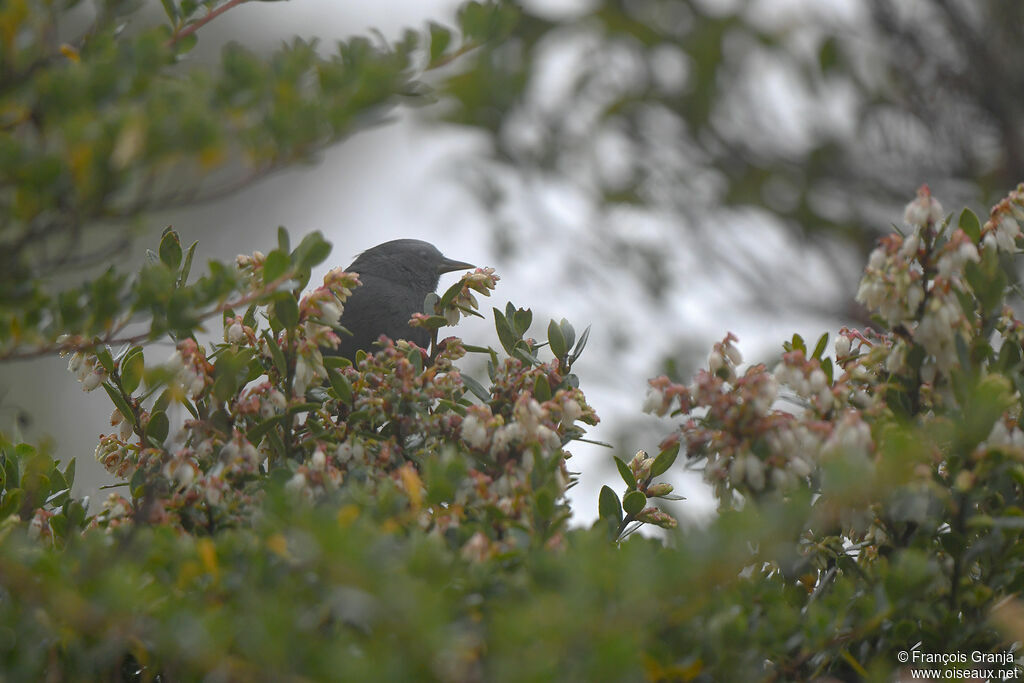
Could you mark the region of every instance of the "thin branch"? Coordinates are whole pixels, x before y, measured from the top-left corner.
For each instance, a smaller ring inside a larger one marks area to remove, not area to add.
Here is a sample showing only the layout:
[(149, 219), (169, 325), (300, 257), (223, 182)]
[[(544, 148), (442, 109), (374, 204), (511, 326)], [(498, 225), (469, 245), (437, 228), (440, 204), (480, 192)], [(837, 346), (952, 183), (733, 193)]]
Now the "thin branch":
[(171, 36), (166, 43), (166, 47), (171, 47), (181, 40), (190, 36), (218, 16), (235, 7), (247, 1), (248, 0), (230, 0), (226, 4), (210, 12), (204, 17), (187, 26), (184, 30)]
[[(152, 332), (146, 332), (126, 337), (117, 337), (129, 325), (126, 318), (109, 331), (104, 337), (91, 341), (71, 340), (61, 343), (55, 343), (26, 350), (11, 349), (0, 353), (0, 362), (15, 360), (26, 360), (64, 352), (90, 351), (102, 345), (113, 346), (136, 344), (147, 340)], [(200, 316), (197, 321), (202, 322), (231, 309), (245, 306), (276, 291), (282, 285), (292, 279), (295, 273), (288, 271), (267, 285), (236, 300), (224, 302)]]
[(482, 45), (476, 41), (469, 41), (461, 46), (460, 48), (448, 55), (442, 55), (428, 64), (423, 70), (427, 71), (438, 69), (448, 64), (471, 51), (475, 50)]

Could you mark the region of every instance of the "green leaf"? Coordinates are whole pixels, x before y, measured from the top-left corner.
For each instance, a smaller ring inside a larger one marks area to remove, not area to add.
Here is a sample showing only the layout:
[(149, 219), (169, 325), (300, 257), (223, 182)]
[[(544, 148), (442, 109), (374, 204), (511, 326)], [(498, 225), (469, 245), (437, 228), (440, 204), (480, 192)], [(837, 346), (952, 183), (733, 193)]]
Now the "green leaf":
[(266, 255), (263, 267), (263, 280), (265, 285), (268, 285), (285, 275), (289, 270), (291, 266), (291, 262), (286, 252), (276, 249)]
[(675, 461), (680, 450), (680, 444), (677, 442), (660, 452), (651, 466), (650, 473), (651, 478), (659, 476), (668, 470)]
[(180, 337), (188, 337), (200, 321), (193, 304), (193, 290), (190, 288), (174, 289), (168, 300), (167, 325)]
[(1020, 345), (1008, 340), (1004, 340), (1000, 348), (998, 359), (998, 366), (1005, 372), (1009, 371), (1017, 365), (1021, 360), (1022, 355)]
[(20, 489), (12, 489), (8, 487), (0, 501), (0, 519), (4, 519), (16, 513), (19, 509), (24, 492)]
[(535, 379), (533, 390), (533, 394), (537, 401), (544, 402), (550, 400), (552, 396), (551, 387), (545, 375), (538, 375)]
[(180, 54), (186, 53), (192, 50), (198, 42), (198, 36), (195, 32), (178, 39), (174, 44), (174, 49)]
[(181, 403), (192, 416), (194, 419), (199, 420), (200, 416), (198, 411), (194, 404), (190, 401), (186, 399), (182, 399)]
[(574, 327), (564, 318), (562, 318), (559, 325), (565, 343), (566, 353), (573, 346), (576, 337)]
[(449, 29), (435, 22), (431, 21), (428, 26), (429, 30), (430, 44), (430, 62), (434, 64), (444, 53), (451, 41), (451, 33)]
[(599, 518), (607, 520), (612, 520), (617, 523), (621, 523), (623, 517), (621, 504), (617, 495), (611, 488), (606, 485), (600, 490), (599, 499)]
[(289, 415), (295, 415), (301, 413), (315, 411), (322, 407), (322, 403), (312, 402), (307, 402), (299, 404), (288, 406), (287, 413)]
[(183, 264), (180, 270), (179, 276), (177, 280), (177, 286), (185, 286), (189, 277), (193, 261), (195, 251), (199, 241), (193, 241), (186, 253)]
[(1005, 377), (993, 374), (983, 378), (971, 389), (969, 397), (962, 406), (964, 418), (959, 425), (964, 452), (970, 452), (992, 432), (993, 425), (1013, 403), (1012, 388), (1010, 381)]
[(70, 497), (70, 489), (65, 486), (51, 493), (44, 501), (44, 505), (51, 506), (63, 506)]
[(454, 282), (449, 288), (447, 288), (436, 304), (437, 310), (442, 310), (448, 307), (454, 300), (461, 291), (463, 285), (461, 280)]
[(621, 477), (629, 489), (636, 489), (637, 485), (637, 481), (628, 464), (616, 456), (612, 456)]
[(178, 235), (174, 230), (167, 228), (163, 234), (159, 246), (159, 255), (160, 261), (173, 270), (177, 269), (181, 263), (182, 259), (182, 249)]
[(165, 412), (159, 411), (151, 414), (149, 421), (146, 427), (145, 434), (148, 439), (162, 445), (169, 432), (169, 421)]
[(214, 365), (214, 379), (213, 394), (219, 401), (227, 401), (248, 381), (249, 363), (252, 358), (252, 351), (245, 346), (235, 351), (229, 348), (222, 348)]
[(274, 427), (285, 422), (290, 416), (282, 414), (267, 418), (248, 430), (246, 433), (247, 440), (254, 444), (258, 444)]
[(830, 37), (823, 41), (818, 51), (818, 65), (822, 73), (828, 74), (841, 66), (841, 59), (838, 40), (834, 37)]
[(422, 352), (416, 349), (410, 348), (406, 355), (407, 360), (412, 364), (416, 375), (422, 374), (423, 370), (423, 356)]
[(118, 410), (127, 421), (134, 426), (135, 422), (135, 417), (133, 412), (128, 403), (119, 390), (108, 381), (103, 383), (102, 386)]
[(625, 512), (630, 515), (635, 515), (644, 509), (647, 499), (644, 493), (635, 489), (626, 494), (622, 501), (622, 506)]
[(491, 398), (490, 392), (481, 384), (470, 375), (463, 373), (461, 377), (463, 384), (480, 400), (485, 403), (489, 402)]
[(122, 360), (120, 365), (121, 383), (122, 387), (126, 393), (131, 394), (137, 389), (141, 381), (145, 368), (143, 350), (141, 346), (135, 346), (128, 351)]
[(567, 343), (561, 326), (552, 319), (549, 323), (547, 333), (550, 347), (555, 358), (560, 359), (565, 358), (567, 351)]
[(331, 244), (325, 240), (319, 231), (313, 231), (305, 236), (292, 254), (292, 258), (299, 269), (308, 270), (323, 262), (329, 256), (331, 249)]
[(324, 356), (324, 362), (325, 368), (329, 368), (337, 370), (352, 366), (352, 361), (346, 358), (339, 356)]
[(591, 325), (588, 325), (580, 337), (570, 357), (570, 363), (574, 363), (582, 353), (587, 343), (591, 329)]
[(524, 341), (517, 341), (515, 346), (512, 351), (511, 356), (520, 360), (526, 365), (531, 366), (539, 365), (542, 363), (535, 356), (528, 352)]
[(277, 342), (268, 330), (264, 330), (262, 337), (265, 341), (271, 354), (274, 366), (279, 376), (284, 377), (287, 373), (287, 365), (285, 357)]
[[(242, 319), (242, 324), (249, 327), (256, 327), (256, 319), (257, 305), (252, 303), (247, 309)], [(234, 315), (232, 311), (230, 315)], [(225, 316), (229, 315), (228, 312)]]
[(136, 469), (129, 482), (129, 489), (133, 499), (137, 500), (143, 497), (143, 490), (147, 482), (147, 474), (144, 468), (141, 467)]
[(979, 219), (969, 208), (965, 208), (961, 213), (958, 222), (960, 227), (971, 239), (975, 244), (979, 243), (981, 238), (981, 225)]
[(511, 355), (515, 344), (516, 338), (508, 319), (497, 308), (493, 308), (496, 331), (500, 342), (507, 353)]
[(4, 488), (8, 491), (19, 488), (21, 484), (20, 477), (20, 466), (17, 458), (9, 454), (5, 454), (3, 458), (4, 480)]
[(352, 404), (353, 392), (351, 384), (343, 374), (335, 369), (327, 368), (328, 377), (331, 385), (334, 397), (340, 400), (346, 404)]
[(64, 469), (63, 476), (69, 487), (73, 487), (75, 479), (76, 469), (76, 459), (72, 457)]
[(284, 226), (279, 226), (277, 232), (278, 251), (286, 255), (291, 252), (290, 243), (290, 239), (287, 230)]
[(819, 338), (812, 353), (811, 358), (816, 359), (820, 359), (828, 344), (829, 334), (826, 332)]
[(113, 374), (115, 369), (115, 365), (109, 349), (105, 346), (101, 346), (96, 349), (95, 354), (102, 367), (105, 369), (108, 374)]
[(533, 315), (531, 309), (518, 309), (514, 312), (512, 320), (514, 329), (520, 338), (524, 336), (528, 330), (532, 322)]
[(535, 500), (538, 513), (542, 519), (549, 519), (555, 511), (555, 498), (551, 491), (546, 488), (536, 492)]
[(169, 20), (173, 23), (175, 23), (179, 17), (178, 9), (172, 0), (161, 0), (162, 5)]
[(794, 334), (791, 341), (784, 344), (784, 348), (788, 351), (800, 350), (806, 354), (806, 346), (802, 337), (798, 334)]
[(84, 528), (87, 518), (87, 511), (80, 501), (72, 499), (65, 503), (64, 512), (69, 524), (72, 528), (79, 529)]
[(442, 316), (437, 315), (433, 315), (420, 322), (421, 327), (430, 330), (435, 330), (448, 325), (447, 319)]
[(297, 301), (293, 295), (286, 293), (279, 294), (274, 302), (274, 309), (275, 315), (282, 325), (287, 329), (291, 330), (297, 328), (299, 321), (299, 310)]

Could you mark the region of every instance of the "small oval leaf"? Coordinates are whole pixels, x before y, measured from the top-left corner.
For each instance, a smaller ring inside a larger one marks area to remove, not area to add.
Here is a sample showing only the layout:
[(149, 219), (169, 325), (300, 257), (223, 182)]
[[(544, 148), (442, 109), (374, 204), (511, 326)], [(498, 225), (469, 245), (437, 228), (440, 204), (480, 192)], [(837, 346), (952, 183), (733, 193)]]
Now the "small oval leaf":
[(166, 438), (169, 432), (169, 421), (165, 412), (161, 411), (152, 414), (146, 428), (145, 434), (147, 438), (155, 441), (161, 445)]
[(352, 404), (353, 392), (351, 384), (345, 376), (337, 370), (328, 368), (327, 371), (333, 394), (338, 399), (347, 404)]
[(183, 253), (179, 237), (175, 231), (169, 229), (164, 232), (158, 248), (160, 261), (173, 270), (177, 270), (182, 260)]
[(282, 325), (288, 329), (294, 329), (298, 326), (299, 320), (299, 311), (298, 304), (294, 296), (286, 294), (277, 298), (274, 302), (274, 311), (276, 316)]
[(550, 320), (547, 332), (549, 344), (553, 354), (556, 358), (560, 359), (564, 358), (567, 352), (567, 343), (561, 326), (553, 320)]
[(629, 489), (636, 489), (637, 485), (636, 479), (629, 467), (625, 462), (616, 456), (613, 456), (615, 463), (620, 475)]
[(122, 360), (120, 365), (121, 381), (122, 387), (126, 393), (131, 394), (137, 389), (141, 381), (144, 371), (144, 357), (142, 348), (138, 346), (131, 348)]
[(680, 444), (677, 442), (659, 453), (651, 467), (650, 474), (652, 478), (659, 476), (668, 470), (675, 461), (680, 450)]
[(461, 378), (463, 383), (478, 399), (485, 403), (490, 401), (491, 399), (490, 393), (479, 382), (469, 375), (462, 373)]
[(617, 495), (611, 488), (606, 485), (602, 487), (599, 496), (599, 515), (601, 519), (611, 519), (620, 524), (622, 517), (622, 508)]
[(644, 509), (647, 499), (644, 493), (637, 490), (628, 492), (623, 499), (622, 504), (624, 511), (630, 515), (636, 515)]

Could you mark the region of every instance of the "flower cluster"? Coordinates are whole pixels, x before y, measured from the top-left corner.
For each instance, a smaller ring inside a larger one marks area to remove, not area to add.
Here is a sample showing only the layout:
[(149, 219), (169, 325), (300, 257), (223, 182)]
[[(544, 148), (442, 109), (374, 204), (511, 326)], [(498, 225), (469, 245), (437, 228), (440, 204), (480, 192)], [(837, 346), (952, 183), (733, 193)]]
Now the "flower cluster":
[(444, 317), (449, 325), (456, 325), (461, 316), (470, 315), (478, 310), (479, 305), (473, 291), (488, 297), (490, 292), (494, 289), (499, 278), (492, 267), (479, 268), (464, 277), (458, 284), (457, 292), (447, 305), (437, 312)]
[[(107, 378), (107, 372), (99, 362), (95, 354), (81, 351), (76, 351), (71, 354), (68, 364), (68, 370), (73, 373), (82, 386), (83, 391), (88, 392), (92, 391), (101, 385)], [(68, 351), (61, 351), (62, 356), (68, 355)]]
[[(872, 253), (856, 298), (890, 328), (903, 326), (928, 355), (922, 369), (928, 383), (933, 383), (935, 372), (946, 373), (957, 363), (957, 339), (968, 343), (978, 331), (978, 323), (963, 306), (962, 297), (976, 295), (969, 283), (968, 265), (981, 263), (978, 240), (986, 249), (1015, 250), (1015, 238), (1020, 235), (1017, 215), (1024, 215), (1020, 205), (1020, 195), (1014, 195), (997, 205), (987, 223), (979, 231), (975, 222), (974, 238), (961, 228), (952, 229), (942, 224), (942, 208), (923, 186), (916, 199), (906, 206), (904, 220), (913, 232), (908, 236), (891, 235), (884, 238)], [(890, 365), (891, 372), (902, 367), (906, 346), (897, 344)]]
[[(817, 484), (816, 473), (836, 458), (866, 474), (874, 471), (878, 457), (878, 425), (895, 416), (917, 416), (921, 423), (945, 430), (944, 414), (974, 400), (970, 391), (1008, 396), (1010, 385), (997, 374), (999, 369), (1015, 368), (1021, 361), (1024, 326), (1009, 306), (997, 307), (1007, 283), (991, 250), (1016, 252), (1024, 214), (1024, 184), (995, 207), (983, 227), (967, 211), (956, 229), (943, 224), (943, 209), (924, 187), (906, 208), (904, 218), (911, 234), (885, 236), (869, 259), (857, 298), (886, 325), (882, 331), (841, 329), (835, 340), (833, 357), (824, 356), (827, 337), (822, 338), (812, 354), (796, 337), (772, 372), (760, 364), (740, 370), (742, 360), (731, 334), (715, 345), (706, 367), (685, 386), (663, 377), (652, 379), (643, 410), (658, 415), (681, 415), (682, 425), (661, 444), (683, 443), (689, 459), (703, 463), (705, 478), (712, 483), (722, 507), (735, 505), (737, 492), (747, 499)], [(994, 447), (1008, 453), (1024, 453), (1019, 394), (990, 400), (992, 410), (1004, 410), (986, 439), (974, 447), (978, 461)], [(973, 360), (986, 366), (972, 385), (956, 387), (949, 379), (955, 368)], [(917, 467), (917, 476), (946, 476), (931, 460)]]
[(811, 476), (826, 459), (839, 456), (866, 459), (875, 448), (865, 417), (879, 410), (874, 397), (880, 380), (878, 368), (890, 346), (871, 332), (863, 333), (844, 328), (835, 342), (837, 361), (810, 356), (802, 347), (785, 352), (773, 371), (758, 363), (738, 373), (741, 356), (735, 348), (736, 339), (731, 333), (714, 346), (707, 369), (699, 371), (689, 385), (676, 384), (664, 376), (651, 380), (645, 411), (660, 415), (673, 411), (685, 417), (679, 431), (671, 435), (661, 444), (663, 448), (681, 440), (690, 459), (703, 462), (705, 479), (713, 485), (722, 506), (734, 505), (734, 491), (756, 498), (772, 491), (782, 492), (809, 485)]
[(922, 270), (916, 260), (920, 240), (916, 235), (905, 242), (900, 235), (889, 235), (880, 240), (879, 246), (871, 253), (867, 267), (856, 296), (857, 301), (882, 318), (888, 326), (894, 326), (914, 318), (925, 295)]
[(245, 344), (253, 344), (257, 341), (254, 329), (250, 326), (245, 324), (243, 316), (236, 315), (224, 317), (224, 341), (230, 344), (238, 345)]
[(996, 249), (1013, 254), (1019, 251), (1017, 241), (1022, 235), (1021, 224), (1024, 220), (1024, 183), (1022, 183), (992, 209), (989, 218), (981, 229), (982, 243), (985, 249)]
[(354, 273), (348, 273), (337, 267), (326, 274), (322, 285), (303, 297), (299, 306), (300, 320), (302, 321), (304, 338), (322, 347), (337, 348), (340, 340), (335, 332), (344, 309), (344, 303), (359, 284), (358, 276)]
[(196, 400), (213, 381), (213, 366), (208, 361), (204, 351), (194, 339), (185, 339), (178, 344), (176, 350), (167, 362), (166, 367), (174, 374), (177, 383), (190, 398)]
[(251, 290), (258, 290), (263, 284), (263, 270), (266, 260), (265, 254), (261, 251), (256, 251), (251, 255), (237, 255), (235, 262), (236, 267), (245, 277), (248, 285)]

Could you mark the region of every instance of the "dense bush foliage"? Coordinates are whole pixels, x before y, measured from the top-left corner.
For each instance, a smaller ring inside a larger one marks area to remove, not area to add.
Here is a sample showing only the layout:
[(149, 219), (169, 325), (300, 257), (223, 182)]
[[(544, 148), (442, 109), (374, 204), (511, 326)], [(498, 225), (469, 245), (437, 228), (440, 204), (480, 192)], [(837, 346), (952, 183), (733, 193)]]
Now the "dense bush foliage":
[[(0, 30), (28, 38), (6, 43), (0, 152), (22, 160), (3, 165), (5, 255), (2, 339), (5, 356), (63, 352), (85, 391), (105, 391), (114, 412), (95, 453), (120, 482), (95, 516), (73, 494), (75, 463), (57, 464), (44, 449), (0, 437), (0, 671), (10, 680), (279, 680), (283, 678), (491, 680), (889, 680), (936, 666), (932, 677), (1016, 677), (1015, 649), (1023, 639), (1024, 452), (1021, 301), (1014, 268), (1024, 221), (1024, 186), (1018, 187), (981, 222), (970, 210), (948, 217), (925, 187), (907, 207), (901, 231), (883, 238), (869, 259), (857, 297), (876, 320), (873, 329), (824, 334), (812, 345), (794, 335), (774, 368), (744, 364), (734, 335), (725, 336), (689, 383), (653, 378), (642, 409), (675, 421), (670, 437), (614, 459), (623, 483), (601, 489), (597, 524), (573, 528), (565, 492), (574, 482), (570, 450), (597, 418), (572, 370), (588, 339), (564, 320), (536, 326), (528, 308), (492, 308), (498, 349), (441, 334), (499, 286), (493, 269), (478, 269), (429, 302), (413, 322), (435, 332), (429, 349), (392, 341), (354, 363), (323, 353), (338, 344), (340, 313), (359, 276), (333, 269), (311, 289), (310, 270), (328, 258), (330, 246), (315, 232), (293, 245), (283, 229), (272, 248), (192, 273), (197, 244), (184, 249), (171, 229), (133, 274), (109, 269), (78, 291), (59, 291), (40, 276), (57, 248), (32, 241), (47, 235), (76, 242), (75, 226), (99, 219), (146, 169), (120, 175), (106, 165), (119, 158), (166, 168), (155, 130), (132, 133), (126, 116), (164, 86), (179, 87), (202, 117), (223, 101), (215, 78), (169, 70), (203, 22), (238, 3), (167, 3), (170, 25), (122, 39), (116, 31), (116, 3), (102, 4), (96, 27), (76, 44), (52, 45), (47, 27), (58, 4), (10, 3), (0, 7)], [(309, 103), (372, 109), (403, 90), (345, 51), (333, 62), (291, 45), (268, 61), (245, 57), (263, 75), (248, 82), (230, 68), (238, 47), (225, 51), (224, 77), (276, 98), (288, 87), (262, 89), (266, 75), (295, 58), (324, 78)], [(452, 34), (438, 26), (407, 44), (427, 50), (426, 65), (452, 58), (506, 26), (507, 6), (468, 4), (459, 17), (466, 44), (448, 49)], [(679, 528), (670, 476), (685, 464), (702, 470), (719, 503), (719, 514), (703, 528)], [(243, 147), (278, 127), (270, 114), (252, 129), (232, 128), (213, 137)], [(381, 98), (360, 99), (334, 82), (357, 74), (381, 87)], [(242, 97), (234, 114), (304, 112), (291, 98), (278, 110)], [(136, 74), (119, 80), (127, 45), (139, 69), (152, 65), (154, 82)], [(326, 123), (313, 138), (296, 141), (303, 151), (334, 138), (342, 131)], [(485, 358), (486, 379), (459, 370), (467, 353)], [(371, 63), (403, 55), (355, 41)], [(84, 124), (86, 105), (110, 115), (106, 124)], [(160, 338), (174, 341), (168, 359), (146, 344)], [(287, 139), (273, 139), (258, 150), (287, 149)], [(45, 93), (70, 99), (49, 111)], [(203, 330), (219, 322), (217, 339), (203, 342)], [(113, 154), (125, 134), (134, 153)], [(195, 161), (203, 145), (179, 151)]]
[[(450, 336), (427, 350), (402, 341), (351, 363), (321, 354), (337, 341), (336, 320), (356, 276), (331, 270), (321, 287), (301, 294), (317, 235), (289, 252), (286, 234), (269, 254), (240, 257), (234, 269), (246, 312), (224, 309), (224, 341), (204, 346), (184, 337), (168, 362), (153, 362), (139, 346), (79, 348), (69, 362), (87, 389), (104, 388), (114, 403), (113, 428), (96, 455), (129, 484), (92, 517), (68, 493), (74, 474), (26, 445), (5, 444), (3, 505), (4, 667), (21, 678), (56, 672), (177, 677), (382, 676), (468, 680), (537, 677), (682, 680), (885, 678), (901, 666), (898, 652), (1005, 654), (1022, 633), (1020, 523), (1024, 500), (1024, 438), (1021, 428), (1021, 324), (1005, 298), (1024, 209), (1024, 186), (995, 208), (984, 225), (966, 209), (954, 226), (925, 188), (906, 210), (906, 233), (883, 239), (867, 267), (858, 297), (878, 316), (878, 330), (841, 330), (829, 355), (826, 334), (811, 348), (794, 336), (773, 371), (760, 364), (745, 367), (731, 334), (714, 347), (706, 367), (686, 386), (655, 378), (643, 407), (680, 420), (658, 455), (616, 459), (625, 487), (601, 491), (601, 520), (588, 530), (568, 526), (566, 448), (597, 420), (570, 370), (583, 345), (567, 322), (549, 324), (543, 345), (526, 336), (533, 324), (526, 309), (492, 310), (503, 348), (476, 347)], [(720, 514), (706, 528), (671, 531), (663, 541), (630, 535), (638, 523), (675, 528), (675, 521), (650, 500), (672, 494), (656, 477), (672, 470), (679, 452), (703, 470), (720, 503)], [(498, 278), (486, 268), (466, 275), (433, 303), (438, 314), (416, 318), (436, 330), (477, 309), (475, 294), (489, 294)], [(454, 363), (467, 352), (489, 355), (486, 383), (461, 374)], [(173, 405), (184, 410), (183, 428), (171, 430)]]

